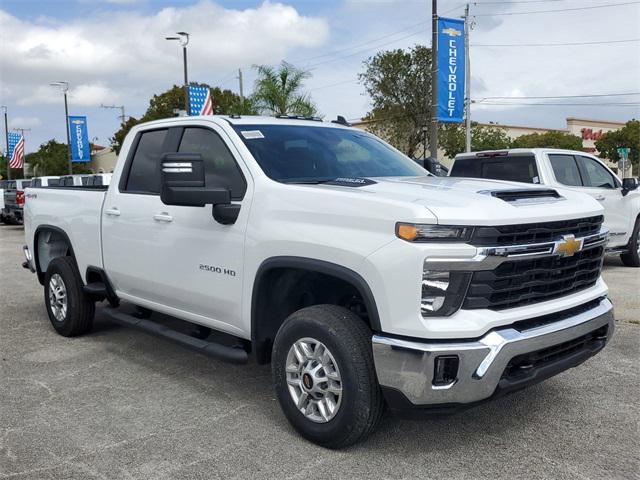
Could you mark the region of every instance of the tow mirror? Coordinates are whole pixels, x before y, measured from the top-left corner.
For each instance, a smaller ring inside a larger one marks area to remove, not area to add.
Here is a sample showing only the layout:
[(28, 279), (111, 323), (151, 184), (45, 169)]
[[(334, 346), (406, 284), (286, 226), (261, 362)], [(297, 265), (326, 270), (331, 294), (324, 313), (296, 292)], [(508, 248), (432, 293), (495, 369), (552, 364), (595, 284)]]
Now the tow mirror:
[(639, 184), (638, 179), (639, 178), (632, 177), (630, 178), (624, 178), (622, 181), (622, 192), (623, 196), (627, 194), (631, 191), (638, 189)]
[(222, 224), (233, 224), (237, 219), (241, 205), (231, 204), (231, 194), (228, 188), (206, 188), (204, 163), (201, 154), (177, 153), (170, 153), (162, 155), (161, 162), (161, 201), (167, 205), (203, 207), (207, 205), (213, 205), (212, 214), (215, 220)]

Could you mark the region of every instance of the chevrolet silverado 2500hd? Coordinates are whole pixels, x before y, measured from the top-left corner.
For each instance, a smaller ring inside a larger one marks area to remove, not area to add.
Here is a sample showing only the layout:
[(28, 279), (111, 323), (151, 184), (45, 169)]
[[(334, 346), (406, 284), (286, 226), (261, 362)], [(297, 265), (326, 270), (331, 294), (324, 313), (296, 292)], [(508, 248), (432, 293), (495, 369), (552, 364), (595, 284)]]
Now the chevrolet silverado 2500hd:
[[(271, 363), (277, 397), (287, 419), (306, 439), (337, 449), (359, 441), (374, 429), (386, 404), (394, 409), (453, 410), (487, 400), (542, 380), (581, 363), (602, 349), (613, 333), (613, 312), (600, 272), (607, 233), (601, 228), (603, 211), (596, 200), (576, 192), (495, 181), (433, 177), (407, 157), (369, 133), (339, 124), (289, 118), (211, 116), (167, 119), (138, 125), (126, 136), (110, 186), (33, 188), (26, 191), (25, 266), (38, 274), (52, 327), (66, 337), (90, 331), (96, 301), (107, 300), (112, 307), (103, 310), (114, 321), (171, 339), (203, 353), (229, 361)], [(150, 312), (161, 312), (199, 326), (195, 337), (163, 325)], [(235, 344), (212, 342), (210, 329), (235, 337)], [(140, 307), (137, 315), (130, 315), (117, 306), (121, 300)]]
[(607, 247), (607, 254), (619, 254), (623, 263), (631, 267), (640, 267), (640, 195), (637, 178), (626, 178), (621, 181), (599, 158), (584, 152), (556, 149), (537, 148), (527, 149), (519, 149), (465, 153), (456, 155), (450, 176), (495, 179), (527, 183), (542, 184), (553, 188), (557, 187), (587, 193), (603, 205), (605, 212), (604, 226), (609, 230), (609, 241)]

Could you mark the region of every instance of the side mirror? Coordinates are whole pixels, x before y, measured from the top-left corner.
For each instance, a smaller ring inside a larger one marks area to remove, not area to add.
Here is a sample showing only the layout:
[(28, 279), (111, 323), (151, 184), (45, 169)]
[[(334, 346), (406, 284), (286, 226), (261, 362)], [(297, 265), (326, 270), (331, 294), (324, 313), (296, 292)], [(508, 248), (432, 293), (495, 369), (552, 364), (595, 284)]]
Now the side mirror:
[(206, 188), (205, 181), (204, 163), (200, 154), (172, 153), (163, 155), (161, 161), (161, 200), (165, 205), (188, 206), (198, 206), (203, 207), (209, 204), (213, 205), (230, 203), (230, 191), (225, 188)]
[(633, 177), (629, 178), (624, 178), (622, 181), (622, 192), (623, 196), (627, 195), (629, 192), (638, 189), (639, 183), (637, 178)]

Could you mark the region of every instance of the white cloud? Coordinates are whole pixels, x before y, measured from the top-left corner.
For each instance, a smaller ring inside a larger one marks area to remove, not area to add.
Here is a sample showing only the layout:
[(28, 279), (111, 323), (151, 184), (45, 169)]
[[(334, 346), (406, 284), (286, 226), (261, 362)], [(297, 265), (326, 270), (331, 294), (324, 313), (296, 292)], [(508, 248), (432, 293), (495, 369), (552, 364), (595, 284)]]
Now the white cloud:
[(10, 129), (18, 128), (31, 129), (42, 125), (42, 121), (37, 117), (15, 117), (10, 120), (9, 125)]

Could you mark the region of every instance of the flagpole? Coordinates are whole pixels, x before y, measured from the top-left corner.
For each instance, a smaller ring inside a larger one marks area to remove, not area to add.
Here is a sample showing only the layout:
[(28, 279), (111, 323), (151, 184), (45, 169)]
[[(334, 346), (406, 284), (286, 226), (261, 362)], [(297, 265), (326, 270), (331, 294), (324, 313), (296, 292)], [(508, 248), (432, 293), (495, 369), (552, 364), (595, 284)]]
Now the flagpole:
[(5, 106), (0, 107), (4, 110), (5, 133), (6, 149), (5, 156), (7, 163), (7, 179), (10, 180), (11, 178), (10, 160), (8, 156), (9, 152), (9, 144), (8, 121), (8, 116), (7, 114), (8, 108)]

